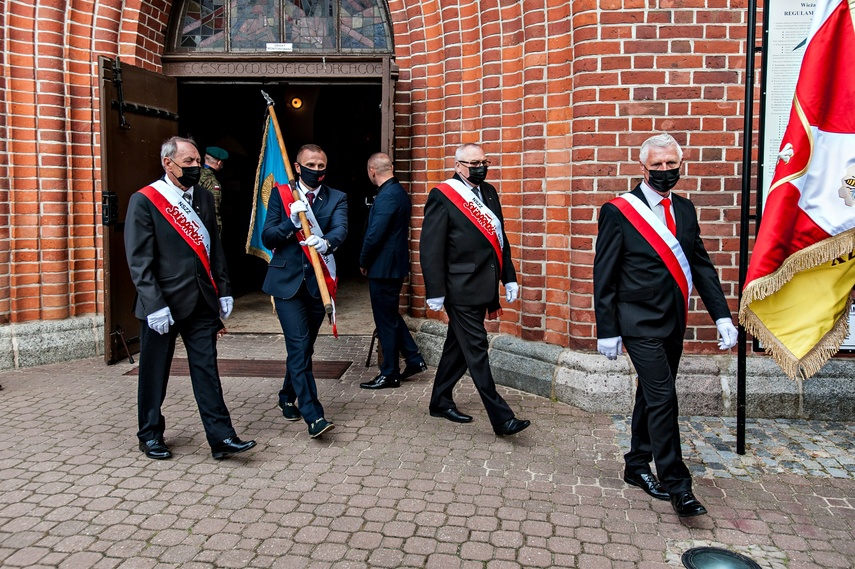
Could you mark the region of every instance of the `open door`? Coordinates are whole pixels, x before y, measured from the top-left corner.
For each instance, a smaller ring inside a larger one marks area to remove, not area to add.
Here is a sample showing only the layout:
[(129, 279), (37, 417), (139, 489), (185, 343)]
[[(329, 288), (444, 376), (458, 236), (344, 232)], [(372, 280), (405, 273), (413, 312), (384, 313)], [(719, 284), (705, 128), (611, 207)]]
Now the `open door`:
[(177, 80), (104, 57), (99, 57), (100, 78), (102, 210), (104, 256), (105, 360), (109, 365), (139, 352), (139, 321), (133, 314), (135, 291), (128, 269), (124, 244), (124, 223), (130, 197), (134, 192), (162, 176), (163, 170), (160, 161), (160, 146), (164, 141), (178, 132)]

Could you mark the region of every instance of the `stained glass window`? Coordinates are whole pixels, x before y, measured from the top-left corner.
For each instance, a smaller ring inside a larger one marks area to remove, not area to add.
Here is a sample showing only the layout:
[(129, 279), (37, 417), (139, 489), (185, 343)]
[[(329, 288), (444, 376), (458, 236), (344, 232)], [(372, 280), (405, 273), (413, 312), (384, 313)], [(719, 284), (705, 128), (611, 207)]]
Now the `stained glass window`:
[(180, 48), (194, 48), (201, 51), (223, 51), (225, 47), (225, 15), (224, 0), (190, 0), (185, 4), (186, 8), (181, 31)]
[(177, 51), (210, 52), (241, 52), (280, 51), (326, 53), (391, 52), (393, 46), (384, 0), (185, 0), (176, 47)]
[(281, 17), (280, 0), (230, 0), (230, 17), (231, 25), (230, 29), (231, 51), (265, 51), (268, 43), (280, 42), (281, 32)]
[(390, 48), (387, 42), (388, 32), (382, 7), (372, 0), (341, 0), (341, 43), (342, 51), (384, 51)]

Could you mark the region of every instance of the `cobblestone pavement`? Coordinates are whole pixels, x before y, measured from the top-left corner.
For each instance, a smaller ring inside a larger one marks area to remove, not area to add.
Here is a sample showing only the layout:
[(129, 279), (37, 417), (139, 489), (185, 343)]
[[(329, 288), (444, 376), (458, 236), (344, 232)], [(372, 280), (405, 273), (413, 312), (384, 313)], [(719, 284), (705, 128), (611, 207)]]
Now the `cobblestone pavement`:
[[(499, 388), (520, 417), (533, 420), (531, 428), (509, 439), (494, 436), (472, 382), (464, 378), (455, 396), (460, 409), (475, 416), (473, 424), (460, 425), (428, 416), (427, 405), (433, 369), (396, 389), (371, 392), (357, 386), (377, 373), (365, 366), (368, 336), (322, 337), (318, 340), (317, 359), (354, 361), (340, 380), (319, 379), (320, 398), (337, 429), (318, 439), (309, 439), (304, 422), (285, 422), (276, 406), (277, 378), (222, 378), (226, 397), (239, 436), (258, 440), (256, 450), (221, 461), (211, 459), (187, 377), (172, 377), (164, 411), (173, 460), (149, 461), (136, 448), (135, 377), (122, 375), (133, 367), (127, 362), (108, 367), (97, 358), (0, 373), (0, 563), (2, 567), (116, 568), (231, 568), (422, 567), (442, 569), (558, 567), (645, 569), (680, 567), (680, 555), (690, 547), (713, 545), (748, 555), (765, 568), (848, 568), (855, 565), (855, 467), (852, 450), (854, 425), (803, 421), (750, 421), (746, 456), (735, 455), (734, 421), (695, 417), (682, 419), (686, 458), (695, 475), (695, 491), (711, 514), (680, 522), (667, 502), (654, 500), (622, 481), (622, 456), (627, 444), (627, 417), (596, 414), (511, 389)], [(229, 334), (220, 343), (220, 358), (282, 359), (285, 345), (279, 336)]]

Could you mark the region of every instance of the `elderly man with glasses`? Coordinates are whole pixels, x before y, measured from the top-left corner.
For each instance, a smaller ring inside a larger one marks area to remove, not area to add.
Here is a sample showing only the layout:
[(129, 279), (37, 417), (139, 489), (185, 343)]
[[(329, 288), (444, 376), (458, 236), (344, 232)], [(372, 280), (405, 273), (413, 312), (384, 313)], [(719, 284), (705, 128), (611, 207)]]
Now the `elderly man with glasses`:
[(486, 315), (494, 318), (501, 314), (498, 282), (504, 282), (507, 303), (515, 302), (519, 292), (497, 190), (485, 180), (490, 162), (479, 144), (461, 145), (455, 152), (455, 175), (431, 190), (425, 208), (420, 243), (420, 259), (429, 310), (439, 311), (445, 308), (449, 322), (446, 340), (437, 370), (429, 406), (430, 415), (459, 423), (471, 423), (472, 417), (459, 411), (452, 397), (454, 387), (468, 369), (484, 405), (495, 433), (500, 436), (516, 434), (529, 426), (531, 421), (517, 419), (511, 409), (496, 389), (489, 363), (487, 336), (484, 324)]

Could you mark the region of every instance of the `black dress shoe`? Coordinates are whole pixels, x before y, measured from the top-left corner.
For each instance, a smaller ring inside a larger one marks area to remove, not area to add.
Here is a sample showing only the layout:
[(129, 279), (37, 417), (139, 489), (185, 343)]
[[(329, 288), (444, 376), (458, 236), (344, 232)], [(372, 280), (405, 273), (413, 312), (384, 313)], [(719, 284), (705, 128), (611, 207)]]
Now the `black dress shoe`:
[(302, 417), (301, 413), (296, 405), (292, 401), (291, 403), (285, 402), (287, 403), (280, 403), (279, 406), (282, 412), (284, 418), (289, 421), (296, 421)]
[(234, 454), (240, 453), (248, 450), (256, 446), (256, 441), (242, 441), (237, 435), (226, 439), (219, 443), (212, 446), (212, 457), (215, 459), (222, 459)]
[(162, 438), (157, 438), (146, 441), (141, 441), (139, 444), (139, 448), (148, 458), (160, 460), (171, 458), (172, 454)]
[(400, 386), (400, 380), (397, 378), (393, 378), (380, 374), (371, 381), (362, 383), (360, 383), (360, 387), (364, 389), (373, 389), (396, 388)]
[(531, 424), (529, 420), (520, 420), (514, 417), (494, 428), (494, 431), (497, 435), (502, 436), (513, 435), (527, 428)]
[(670, 495), (662, 489), (659, 482), (652, 473), (633, 473), (625, 470), (623, 479), (628, 484), (639, 487), (652, 497), (661, 500), (670, 500)]
[(675, 511), (679, 517), (691, 517), (706, 514), (707, 510), (695, 497), (692, 492), (688, 491), (670, 495), (670, 501)]
[(405, 380), (413, 376), (427, 371), (428, 367), (424, 361), (423, 361), (418, 364), (414, 365), (407, 365), (404, 370), (401, 374), (400, 379)]
[(435, 417), (441, 417), (453, 422), (460, 423), (469, 423), (474, 419), (470, 416), (459, 412), (455, 407), (443, 410), (430, 410), (430, 416)]

